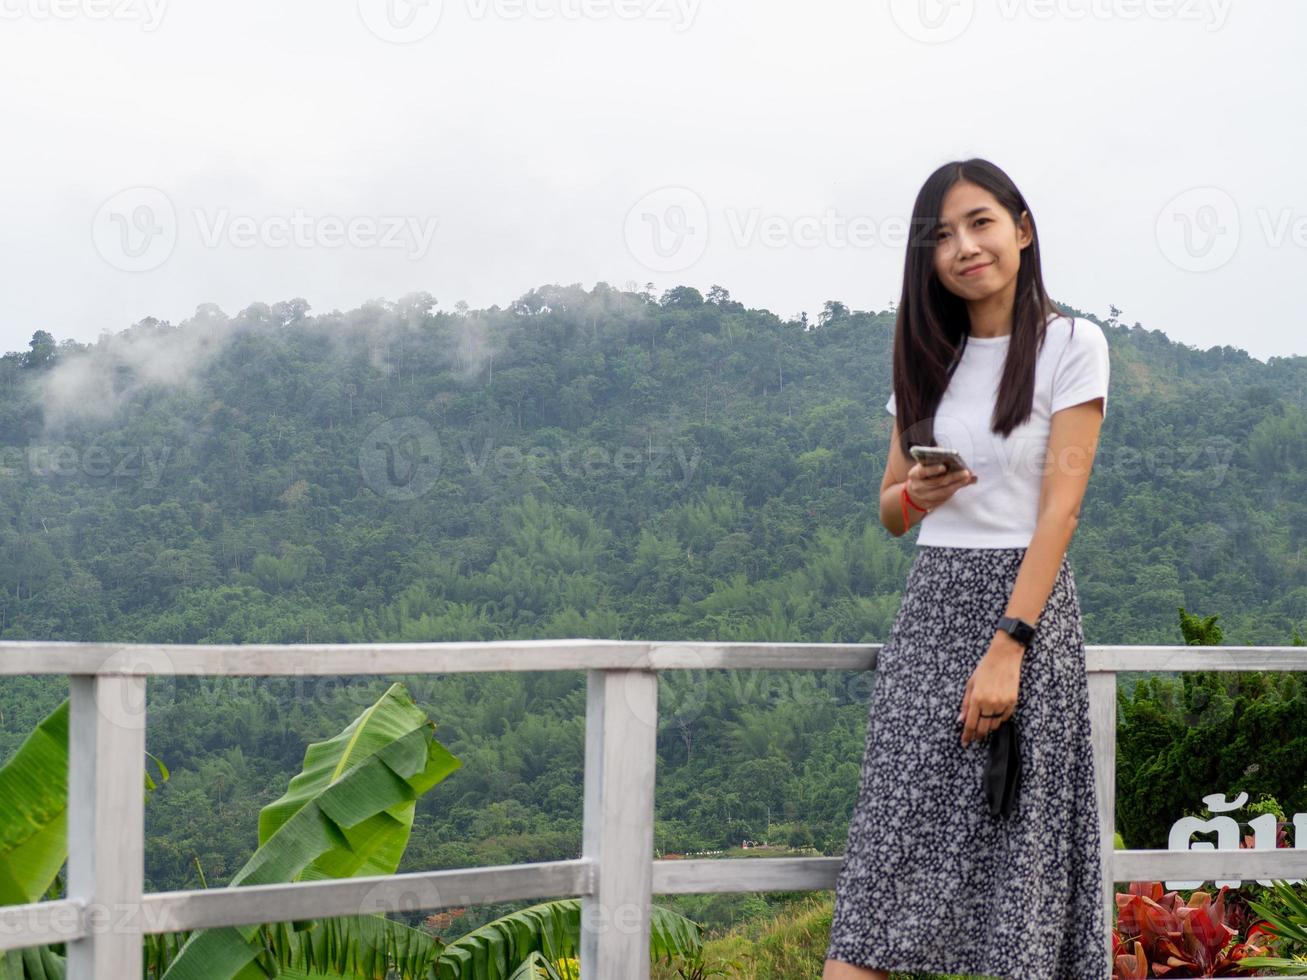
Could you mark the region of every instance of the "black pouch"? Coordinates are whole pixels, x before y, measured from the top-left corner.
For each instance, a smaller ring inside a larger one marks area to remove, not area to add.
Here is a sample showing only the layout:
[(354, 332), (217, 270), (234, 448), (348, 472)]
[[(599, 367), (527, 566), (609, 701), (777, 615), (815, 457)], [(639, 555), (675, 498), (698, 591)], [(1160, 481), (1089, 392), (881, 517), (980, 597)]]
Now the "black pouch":
[(1020, 778), (1021, 762), (1015, 717), (1011, 717), (988, 735), (988, 755), (983, 778), (985, 792), (991, 815), (997, 817), (1008, 817), (1013, 809)]

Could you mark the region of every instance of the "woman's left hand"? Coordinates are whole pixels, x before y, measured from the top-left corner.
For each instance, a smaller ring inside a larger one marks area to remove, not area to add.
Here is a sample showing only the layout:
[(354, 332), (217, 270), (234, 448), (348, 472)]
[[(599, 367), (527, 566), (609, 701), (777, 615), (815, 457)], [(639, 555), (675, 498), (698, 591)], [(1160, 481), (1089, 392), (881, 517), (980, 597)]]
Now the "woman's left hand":
[[(989, 649), (967, 681), (959, 717), (963, 724), (962, 742), (964, 746), (987, 735), (1010, 717), (1015, 709), (1019, 692), (1021, 662), (1024, 649), (1015, 639), (1005, 632), (1000, 632), (991, 641)], [(981, 717), (982, 714), (993, 715), (999, 713), (1000, 717)]]

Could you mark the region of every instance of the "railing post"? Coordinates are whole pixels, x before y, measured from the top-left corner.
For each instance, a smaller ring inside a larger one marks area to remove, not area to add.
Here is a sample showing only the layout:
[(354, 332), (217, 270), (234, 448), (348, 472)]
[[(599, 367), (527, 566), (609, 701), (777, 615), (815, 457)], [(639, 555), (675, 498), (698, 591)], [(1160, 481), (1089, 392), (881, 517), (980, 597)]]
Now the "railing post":
[(145, 714), (146, 677), (74, 675), (70, 677), (68, 844), (68, 896), (85, 904), (86, 937), (67, 944), (67, 980), (138, 980), (142, 975), (142, 929)]
[(650, 969), (650, 919), (652, 900), (653, 813), (656, 748), (658, 677), (654, 670), (588, 670), (585, 751), (583, 857), (595, 864), (594, 891), (582, 898), (580, 963), (582, 980), (648, 980)]
[(1102, 888), (1106, 925), (1104, 940), (1111, 950), (1115, 899), (1114, 865), (1115, 805), (1117, 680), (1115, 671), (1094, 671), (1088, 675), (1092, 740), (1096, 780), (1096, 796), (1101, 838)]

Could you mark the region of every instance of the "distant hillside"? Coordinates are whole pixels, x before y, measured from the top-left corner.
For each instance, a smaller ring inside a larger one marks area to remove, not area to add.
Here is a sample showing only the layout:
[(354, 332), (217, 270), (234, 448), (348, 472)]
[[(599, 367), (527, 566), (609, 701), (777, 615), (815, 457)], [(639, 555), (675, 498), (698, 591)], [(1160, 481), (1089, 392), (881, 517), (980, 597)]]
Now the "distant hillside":
[[(896, 541), (878, 525), (877, 493), (887, 446), (893, 312), (855, 312), (832, 300), (812, 324), (746, 308), (721, 289), (674, 288), (660, 298), (601, 285), (537, 288), (503, 309), (440, 311), (426, 293), (313, 317), (302, 300), (254, 305), (232, 317), (207, 304), (178, 326), (150, 319), (86, 346), (35, 333), (29, 351), (0, 357), (0, 637), (165, 642), (395, 641), (589, 636), (631, 638), (880, 642), (889, 634), (916, 537)], [(1284, 644), (1307, 627), (1307, 420), (1303, 414), (1307, 357), (1259, 362), (1230, 347), (1198, 352), (1152, 331), (1092, 317), (1109, 336), (1114, 377), (1100, 451), (1071, 553), (1090, 643), (1181, 643), (1176, 607), (1220, 616), (1227, 644)], [(758, 837), (831, 851), (842, 845), (861, 753), (867, 688), (862, 677), (754, 672), (744, 677), (665, 677), (658, 794), (660, 848), (692, 850)], [(421, 868), (568, 857), (579, 848), (582, 678), (571, 675), (476, 675), (413, 682), (464, 768), (425, 801), (408, 855)], [(175, 775), (149, 802), (148, 866), (152, 888), (195, 887), (197, 858), (211, 882), (225, 880), (252, 845), (258, 810), (298, 768), (304, 745), (350, 719), (367, 691), (328, 678), (319, 683), (185, 679), (153, 683), (149, 741)], [(63, 696), (60, 680), (13, 679), (0, 684), (0, 757)]]
[[(3, 636), (178, 640), (441, 638), (586, 632), (632, 636), (757, 636), (759, 615), (769, 631), (811, 640), (883, 637), (912, 540), (893, 541), (878, 525), (876, 493), (887, 443), (893, 313), (852, 312), (833, 300), (808, 328), (732, 301), (724, 290), (673, 289), (661, 297), (597, 287), (541, 287), (502, 309), (437, 313), (428, 294), (312, 317), (303, 301), (253, 305), (231, 319), (209, 305), (178, 326), (150, 319), (85, 347), (38, 332), (28, 352), (0, 357), (0, 447), (4, 462), (0, 628)], [(1174, 642), (1176, 605), (1221, 612), (1230, 642), (1275, 642), (1307, 619), (1302, 539), (1307, 358), (1275, 358), (1265, 365), (1230, 347), (1200, 351), (1107, 319), (1113, 369), (1109, 412), (1080, 527), (1071, 547), (1091, 642)], [(728, 615), (712, 599), (730, 595)], [(507, 587), (520, 573), (534, 583)]]

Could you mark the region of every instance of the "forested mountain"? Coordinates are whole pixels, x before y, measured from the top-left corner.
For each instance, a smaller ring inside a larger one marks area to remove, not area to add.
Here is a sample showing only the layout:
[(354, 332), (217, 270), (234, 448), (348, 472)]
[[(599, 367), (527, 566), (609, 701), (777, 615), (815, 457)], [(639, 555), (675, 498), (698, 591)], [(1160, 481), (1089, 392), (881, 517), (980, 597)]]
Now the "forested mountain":
[[(439, 311), (427, 293), (313, 317), (302, 300), (254, 305), (231, 318), (209, 304), (178, 325), (149, 319), (86, 346), (37, 331), (28, 350), (0, 357), (0, 638), (206, 643), (484, 640), (517, 637), (882, 642), (890, 629), (916, 536), (895, 540), (879, 525), (877, 496), (887, 445), (893, 311), (859, 313), (831, 300), (813, 323), (746, 308), (722, 289), (674, 288), (662, 296), (599, 285), (537, 288), (503, 309)], [(1111, 347), (1112, 384), (1099, 455), (1070, 552), (1090, 643), (1182, 643), (1176, 607), (1221, 616), (1226, 644), (1284, 644), (1307, 623), (1307, 415), (1307, 357), (1256, 360), (1231, 345), (1200, 352), (1156, 332), (1063, 307), (1102, 325)], [(856, 790), (869, 679), (854, 674), (717, 673), (663, 677), (657, 844), (660, 850), (709, 849), (763, 838), (839, 852)], [(173, 771), (147, 805), (147, 876), (152, 889), (221, 883), (253, 848), (259, 807), (280, 794), (309, 741), (328, 735), (375, 698), (387, 679), (226, 680), (190, 678), (152, 683), (149, 746)], [(471, 674), (408, 680), (463, 767), (422, 801), (406, 863), (428, 867), (559, 859), (579, 854), (584, 680), (580, 674)], [(0, 759), (65, 695), (61, 678), (0, 681)]]

